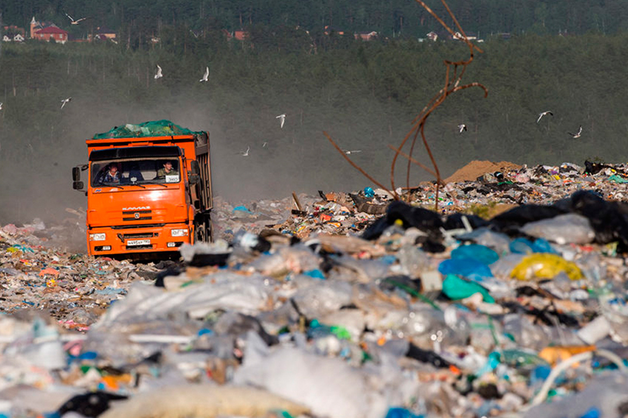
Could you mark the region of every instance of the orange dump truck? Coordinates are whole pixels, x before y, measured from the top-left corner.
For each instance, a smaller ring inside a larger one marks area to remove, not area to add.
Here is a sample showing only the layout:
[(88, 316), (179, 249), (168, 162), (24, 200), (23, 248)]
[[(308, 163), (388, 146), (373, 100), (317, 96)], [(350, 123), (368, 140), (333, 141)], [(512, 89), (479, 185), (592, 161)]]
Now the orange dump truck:
[[(169, 121), (163, 120), (142, 123), (138, 125), (128, 124), (94, 136), (86, 141), (88, 152), (88, 164), (72, 167), (73, 189), (86, 192), (87, 200), (87, 246), (90, 255), (103, 255), (177, 252), (181, 244), (210, 240), (212, 233), (210, 214), (212, 207), (212, 199), (209, 134), (203, 131), (195, 132), (178, 126)], [(81, 179), (81, 171), (87, 171), (86, 185)]]

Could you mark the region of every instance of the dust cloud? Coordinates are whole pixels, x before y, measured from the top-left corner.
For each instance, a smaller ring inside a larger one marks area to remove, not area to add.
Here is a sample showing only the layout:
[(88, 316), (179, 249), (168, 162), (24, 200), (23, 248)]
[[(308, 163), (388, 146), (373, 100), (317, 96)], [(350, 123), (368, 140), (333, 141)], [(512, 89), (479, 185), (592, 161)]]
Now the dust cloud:
[[(390, 164), (393, 153), (386, 145), (399, 143), (409, 127), (409, 115), (401, 117), (375, 102), (369, 104), (373, 112), (352, 114), (346, 111), (343, 118), (311, 108), (291, 104), (282, 109), (254, 104), (218, 111), (216, 103), (209, 101), (203, 103), (180, 96), (176, 100), (165, 101), (155, 108), (144, 108), (140, 106), (125, 106), (105, 101), (94, 104), (78, 95), (59, 113), (58, 125), (50, 127), (39, 137), (21, 138), (17, 135), (0, 138), (1, 143), (21, 143), (21, 152), (12, 160), (5, 159), (0, 167), (0, 184), (2, 199), (0, 210), (0, 224), (25, 224), (38, 217), (46, 223), (76, 225), (76, 211), (85, 211), (87, 203), (84, 193), (72, 189), (71, 167), (88, 162), (85, 139), (125, 123), (139, 123), (150, 120), (167, 119), (192, 130), (204, 130), (210, 133), (213, 193), (235, 203), (253, 200), (285, 198), (292, 192), (314, 194), (318, 190), (349, 191), (375, 185), (347, 163), (325, 138), (323, 131), (327, 131), (343, 149), (353, 151), (351, 158), (384, 185), (390, 185)], [(287, 115), (283, 129), (275, 116), (283, 113)], [(413, 178), (428, 178), (415, 169)], [(248, 156), (241, 155), (247, 148), (251, 149)], [(301, 98), (299, 103), (306, 103), (308, 98)], [(373, 114), (381, 114), (381, 118), (374, 118)], [(12, 132), (20, 132), (18, 126)]]

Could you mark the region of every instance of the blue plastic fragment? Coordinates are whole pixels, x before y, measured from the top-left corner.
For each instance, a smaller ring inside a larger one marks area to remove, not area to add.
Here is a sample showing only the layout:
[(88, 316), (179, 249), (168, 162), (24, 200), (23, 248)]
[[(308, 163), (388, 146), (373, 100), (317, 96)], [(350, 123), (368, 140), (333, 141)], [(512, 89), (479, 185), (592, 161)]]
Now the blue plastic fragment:
[(418, 415), (414, 414), (405, 408), (397, 407), (391, 407), (388, 411), (385, 418), (422, 418), (425, 416), (421, 415)]
[(240, 211), (248, 213), (252, 213), (251, 211), (244, 206), (240, 205), (233, 208), (233, 212)]
[(495, 251), (488, 247), (483, 245), (478, 244), (462, 245), (451, 252), (451, 258), (454, 259), (468, 258), (473, 259), (487, 265), (491, 264), (495, 262), (499, 259), (499, 255)]
[(323, 272), (319, 269), (315, 269), (311, 270), (303, 272), (304, 275), (314, 278), (318, 279), (325, 280), (326, 278)]

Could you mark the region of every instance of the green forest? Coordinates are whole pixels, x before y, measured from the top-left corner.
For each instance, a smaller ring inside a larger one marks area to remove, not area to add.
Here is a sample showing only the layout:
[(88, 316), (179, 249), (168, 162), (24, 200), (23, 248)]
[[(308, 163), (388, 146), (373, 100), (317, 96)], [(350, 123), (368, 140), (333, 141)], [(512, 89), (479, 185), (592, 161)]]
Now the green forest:
[[(445, 83), (445, 60), (467, 59), (470, 50), (460, 41), (419, 42), (415, 39), (383, 39), (367, 42), (336, 35), (313, 38), (303, 31), (290, 26), (251, 28), (248, 41), (227, 40), (218, 27), (194, 37), (186, 24), (162, 26), (160, 42), (146, 47), (128, 48), (122, 43), (3, 43), (0, 53), (0, 124), (1, 222), (31, 221), (34, 217), (53, 218), (69, 207), (85, 205), (84, 195), (71, 190), (70, 167), (86, 162), (85, 138), (119, 125), (166, 118), (189, 129), (210, 131), (215, 194), (231, 199), (284, 198), (292, 191), (314, 193), (318, 190), (354, 190), (373, 185), (345, 161), (322, 134), (325, 130), (344, 150), (362, 151), (351, 155), (353, 160), (384, 184), (390, 184), (391, 145), (400, 144), (413, 119)], [(624, 145), (628, 130), (624, 57), (628, 55), (628, 35), (591, 33), (575, 36), (538, 35), (488, 36), (463, 77), (463, 83), (478, 82), (489, 88), (487, 99), (480, 88), (471, 88), (452, 95), (427, 121), (426, 132), (444, 177), (471, 160), (508, 160), (523, 164), (557, 164), (566, 161), (582, 164), (587, 158), (613, 162), (625, 161), (628, 156)], [(412, 182), (430, 179), (421, 169), (413, 168)], [(424, 163), (430, 162), (422, 147), (413, 155)], [(582, 137), (574, 140), (567, 132), (574, 132), (582, 125)], [(206, 67), (210, 68), (209, 82), (199, 82)], [(537, 122), (538, 113), (549, 110), (554, 113)], [(163, 69), (163, 78), (154, 79), (157, 64)], [(400, 164), (397, 175), (405, 180), (405, 164)], [(468, 130), (460, 135), (457, 125), (466, 123)], [(282, 129), (276, 116), (287, 115)], [(71, 101), (61, 109), (62, 100), (71, 97)], [(250, 146), (249, 157), (240, 155)]]
[[(263, 1), (259, 0), (117, 0), (109, 2), (98, 2), (82, 0), (23, 0), (2, 2), (0, 9), (5, 23), (25, 27), (33, 16), (40, 20), (52, 21), (77, 36), (84, 36), (95, 27), (107, 27), (125, 35), (128, 40), (140, 42), (148, 36), (161, 36), (164, 29), (174, 25), (185, 25), (196, 32), (218, 27), (229, 30), (244, 29), (254, 26), (304, 28), (314, 34), (321, 32), (326, 25), (349, 32), (376, 31), (384, 37), (423, 38), (428, 31), (443, 29), (426, 11), (413, 0), (363, 0), (358, 2), (349, 0), (302, 0), (297, 2), (286, 0)], [(502, 32), (514, 33), (556, 34), (561, 33), (584, 34), (588, 32), (614, 34), (628, 29), (628, 0), (557, 0), (551, 1), (529, 0), (448, 0), (448, 4), (465, 30), (484, 38)], [(428, 5), (441, 17), (447, 15), (441, 1), (428, 1)], [(71, 25), (66, 13), (77, 19), (85, 17), (91, 18), (79, 25)]]

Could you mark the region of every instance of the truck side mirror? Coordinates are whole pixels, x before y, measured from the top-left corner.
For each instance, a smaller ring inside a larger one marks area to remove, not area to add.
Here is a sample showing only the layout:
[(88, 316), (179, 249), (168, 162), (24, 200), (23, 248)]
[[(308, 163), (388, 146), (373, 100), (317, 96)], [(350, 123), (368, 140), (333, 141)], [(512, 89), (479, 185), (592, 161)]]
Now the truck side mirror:
[(75, 190), (79, 190), (79, 191), (83, 189), (84, 187), (84, 183), (81, 181), (74, 181), (73, 184), (73, 189)]
[(72, 178), (74, 182), (78, 182), (80, 179), (80, 167), (73, 167), (72, 170)]
[(192, 162), (191, 160), (191, 171), (192, 175), (196, 175), (200, 174), (200, 167), (197, 161), (193, 160)]
[(197, 174), (190, 174), (189, 177), (189, 183), (192, 184), (198, 184), (200, 181), (200, 176)]

